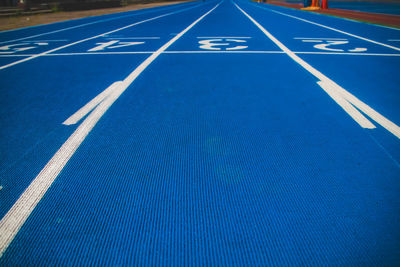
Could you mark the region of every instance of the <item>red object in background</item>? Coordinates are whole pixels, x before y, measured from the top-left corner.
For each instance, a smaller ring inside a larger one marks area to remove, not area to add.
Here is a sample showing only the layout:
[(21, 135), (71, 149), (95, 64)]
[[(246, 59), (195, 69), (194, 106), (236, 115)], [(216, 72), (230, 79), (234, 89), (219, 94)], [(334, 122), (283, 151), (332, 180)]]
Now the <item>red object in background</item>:
[(328, 0), (323, 0), (322, 5), (322, 9), (328, 9)]

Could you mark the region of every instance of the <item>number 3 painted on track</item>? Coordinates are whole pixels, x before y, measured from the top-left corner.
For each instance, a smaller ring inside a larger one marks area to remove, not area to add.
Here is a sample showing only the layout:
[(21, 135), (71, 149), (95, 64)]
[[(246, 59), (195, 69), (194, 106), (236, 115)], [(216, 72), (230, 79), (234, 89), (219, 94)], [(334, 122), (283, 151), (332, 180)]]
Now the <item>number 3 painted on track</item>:
[[(233, 39), (209, 39), (200, 41), (199, 42), (200, 45), (199, 48), (207, 50), (220, 50), (222, 49), (218, 46), (227, 47), (226, 50), (239, 50), (247, 48), (248, 46), (237, 45), (232, 47), (232, 43), (246, 43), (246, 41), (245, 40)], [(224, 40), (227, 42), (222, 42)]]

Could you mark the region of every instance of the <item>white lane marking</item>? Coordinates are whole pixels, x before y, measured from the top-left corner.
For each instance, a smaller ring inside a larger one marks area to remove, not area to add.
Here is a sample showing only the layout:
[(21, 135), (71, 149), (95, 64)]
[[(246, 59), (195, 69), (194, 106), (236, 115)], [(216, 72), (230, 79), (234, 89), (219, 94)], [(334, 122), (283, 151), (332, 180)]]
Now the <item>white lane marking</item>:
[(400, 51), (400, 48), (393, 46), (380, 42), (376, 41), (366, 38), (353, 34), (347, 32), (331, 27), (327, 26), (314, 22), (304, 19), (294, 16), (281, 12), (275, 10), (269, 9), (272, 12), (283, 15), (289, 17), (308, 23), (315, 25), (334, 31), (350, 36), (369, 42), (379, 45), (396, 50), (396, 51)]
[(3, 186), (0, 186), (0, 190), (4, 189), (3, 188)]
[[(224, 39), (207, 39), (209, 40), (205, 40), (199, 41), (199, 44), (202, 44), (198, 47), (201, 49), (212, 50), (221, 50), (221, 48), (217, 46), (227, 46), (230, 44), (228, 43), (223, 43), (222, 40)], [(218, 43), (215, 43), (216, 42)]]
[(119, 42), (119, 40), (114, 40), (116, 41), (112, 41), (105, 43), (96, 43), (97, 46), (91, 49), (87, 50), (89, 52), (104, 50), (105, 47), (112, 45)]
[(400, 39), (390, 39), (387, 41), (392, 41), (396, 42), (400, 41)]
[(323, 41), (319, 40), (302, 40), (302, 42), (315, 42), (320, 43)]
[(348, 51), (353, 52), (363, 52), (367, 51), (367, 48), (356, 48), (352, 49), (348, 50)]
[(377, 128), (364, 116), (350, 103), (343, 97), (338, 93), (335, 86), (328, 83), (322, 81), (318, 81), (317, 83), (335, 102), (340, 106), (356, 121), (364, 128), (371, 129)]
[[(53, 31), (35, 35), (30, 36), (6, 41), (0, 42), (0, 44), (13, 42), (23, 40), (29, 39), (37, 37), (46, 35), (60, 32), (78, 28), (103, 22), (110, 21), (123, 18), (129, 17), (133, 17), (138, 15), (142, 15), (148, 13), (159, 11), (163, 11), (165, 9), (170, 9), (174, 7), (168, 6), (170, 7), (166, 7), (161, 10), (153, 10), (149, 12), (147, 11), (128, 15), (120, 16), (114, 18), (110, 18), (101, 20), (99, 20), (92, 22), (78, 25), (61, 29)], [(57, 23), (61, 23), (63, 22), (59, 22)]]
[(215, 37), (196, 37), (199, 39), (207, 39), (220, 38), (224, 39), (228, 38), (239, 39), (251, 39), (251, 37), (221, 37), (217, 36)]
[(63, 42), (70, 41), (66, 39), (64, 40), (34, 40), (22, 41), (26, 43), (39, 42)]
[(87, 53), (89, 52), (75, 53), (57, 53), (45, 55), (46, 56), (77, 56), (94, 55), (120, 55), (139, 54), (151, 54), (155, 52), (156, 51), (136, 51), (138, 52), (132, 51), (133, 52), (126, 51), (128, 52), (93, 52)]
[(122, 40), (125, 39), (147, 39), (145, 40), (150, 39), (160, 39), (160, 37), (106, 37), (106, 38), (111, 40), (114, 39)]
[[(248, 48), (248, 46), (235, 45), (235, 43), (245, 43), (248, 41), (240, 39), (224, 38), (220, 38), (218, 39), (207, 39), (199, 41), (198, 43), (202, 45), (199, 46), (200, 49), (209, 50), (213, 50), (222, 51), (224, 47), (227, 50), (240, 50)], [(231, 47), (226, 47), (226, 46), (230, 46)], [(225, 41), (227, 42), (222, 42)]]
[(161, 15), (154, 17), (125, 26), (112, 31), (111, 31), (98, 35), (84, 39), (65, 45), (45, 52), (38, 54), (34, 56), (17, 61), (0, 67), (0, 70), (19, 64), (42, 56), (74, 45), (94, 39), (100, 37), (129, 28), (140, 24), (154, 20), (174, 14), (180, 13), (189, 9), (196, 7), (196, 6), (192, 7), (191, 7), (176, 11)]
[[(333, 81), (316, 69), (299, 57), (282, 43), (278, 40), (262, 26), (236, 4), (234, 5), (247, 17), (269, 38), (291, 58), (301, 66), (320, 80), (319, 85), (343, 108), (361, 127), (371, 129), (374, 127), (365, 117), (359, 114), (353, 109), (349, 108), (348, 104), (343, 104), (343, 99), (361, 111), (390, 132), (398, 138), (400, 139), (400, 127), (395, 124), (377, 112), (350, 93), (338, 85)], [(342, 97), (338, 97), (339, 94)]]
[[(142, 54), (151, 54), (156, 51), (127, 51), (125, 52), (93, 52), (89, 53), (85, 52), (79, 53), (55, 53), (43, 55), (47, 57), (56, 56), (75, 56), (98, 55), (119, 55)], [(376, 56), (399, 57), (400, 54), (390, 54), (368, 53), (361, 53), (363, 54), (355, 53), (348, 53), (344, 52), (339, 53), (333, 52), (327, 52), (297, 51), (293, 51), (293, 53), (298, 54), (323, 55), (327, 55), (362, 56)], [(168, 53), (175, 54), (200, 53), (240, 53), (247, 54), (245, 53), (253, 54), (251, 53), (268, 54), (287, 54), (282, 51), (246, 51), (248, 50), (242, 51), (208, 51), (204, 50), (198, 51), (187, 51), (166, 51), (163, 53), (170, 54)], [(36, 55), (34, 54), (13, 54), (9, 55), (0, 55), (0, 57), (28, 57)]]
[(348, 39), (340, 38), (319, 38), (321, 37), (310, 38), (296, 37), (292, 39), (308, 40), (306, 39), (315, 40), (315, 39), (322, 40), (346, 40)]
[(65, 125), (72, 125), (77, 123), (78, 122), (91, 111), (99, 104), (105, 99), (111, 95), (116, 89), (122, 85), (122, 82), (119, 81), (114, 83), (101, 93), (98, 95), (84, 106), (66, 120), (62, 123)]
[(151, 55), (143, 62), (131, 73), (122, 81), (118, 83), (100, 103), (96, 107), (78, 127), (74, 132), (55, 154), (5, 215), (0, 222), (0, 259), (5, 251), (29, 216), (62, 170), (89, 133), (109, 108), (143, 71), (162, 53), (176, 41), (206, 16), (218, 7), (221, 4), (218, 4), (195, 21)]
[(398, 138), (400, 139), (400, 127), (377, 112), (369, 106), (361, 101), (356, 97), (346, 90), (330, 80), (326, 80), (325, 82), (331, 83), (331, 86), (334, 86), (338, 93), (339, 93), (348, 101), (373, 120), (379, 124)]
[(97, 46), (91, 49), (87, 50), (89, 52), (97, 51), (101, 51), (111, 49), (126, 47), (130, 46), (134, 46), (142, 44), (145, 44), (145, 42), (120, 42), (120, 40), (113, 40), (105, 43), (104, 42), (96, 43)]
[(328, 51), (340, 52), (344, 52), (344, 50), (343, 49), (331, 48), (327, 46), (331, 46), (344, 44), (348, 44), (350, 42), (346, 41), (328, 41), (328, 43), (325, 43), (314, 45), (314, 49), (315, 48)]

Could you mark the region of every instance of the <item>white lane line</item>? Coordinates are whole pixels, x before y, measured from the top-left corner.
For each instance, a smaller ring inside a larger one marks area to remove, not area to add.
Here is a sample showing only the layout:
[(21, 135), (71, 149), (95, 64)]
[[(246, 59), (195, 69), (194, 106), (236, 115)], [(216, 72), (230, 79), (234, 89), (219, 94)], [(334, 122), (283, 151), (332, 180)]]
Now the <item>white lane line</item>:
[[(128, 15), (120, 16), (112, 18), (105, 19), (92, 22), (69, 27), (53, 31), (39, 34), (21, 38), (0, 42), (0, 44), (8, 43), (23, 40), (29, 39), (37, 37), (51, 34), (69, 30), (78, 28), (103, 22), (105, 22), (119, 19), (128, 17), (132, 17), (149, 13), (153, 12), (162, 11), (165, 9), (168, 9), (175, 8), (170, 6), (168, 8), (166, 7), (161, 10), (158, 9), (156, 10), (147, 11)], [(63, 22), (58, 22), (61, 23)]]
[(339, 52), (293, 52), (296, 54), (305, 54), (324, 55), (341, 55), (360, 56), (387, 56), (396, 57), (400, 56), (400, 54), (390, 54), (372, 53), (357, 53)]
[(396, 51), (400, 51), (400, 48), (390, 45), (375, 41), (361, 36), (350, 33), (334, 28), (327, 26), (311, 21), (294, 16), (281, 12), (274, 10), (271, 9), (272, 12), (279, 14), (305, 22), (319, 26), (323, 28), (337, 32), (343, 33), (343, 34), (369, 42), (375, 44), (379, 45), (396, 50)]
[(395, 124), (383, 116), (351, 94), (312, 66), (299, 57), (282, 43), (278, 40), (262, 26), (243, 10), (239, 6), (235, 4), (238, 9), (247, 17), (270, 39), (290, 57), (301, 66), (313, 75), (319, 80), (318, 84), (362, 127), (364, 128), (371, 129), (376, 127), (366, 118), (356, 110), (348, 106), (352, 105), (359, 110), (386, 129), (398, 138), (400, 139), (400, 127)]
[(70, 41), (66, 39), (63, 40), (33, 40), (23, 41), (23, 43), (39, 42), (61, 42)]
[(207, 37), (196, 37), (199, 39), (205, 39), (220, 38), (226, 38), (224, 39), (228, 38), (232, 38), (243, 39), (250, 39), (253, 37), (217, 37), (219, 36), (215, 37), (210, 37), (211, 36)]
[(373, 129), (376, 128), (368, 119), (359, 112), (356, 108), (337, 92), (335, 86), (328, 83), (322, 81), (318, 81), (317, 83), (331, 98), (349, 114), (353, 119), (359, 123), (361, 127), (369, 129)]
[(291, 15), (281, 12), (275, 10), (269, 9), (269, 11), (279, 14), (289, 17), (308, 23), (315, 25), (334, 31), (350, 36), (356, 38), (369, 42), (379, 45), (396, 50), (396, 51), (400, 51), (400, 48), (390, 45), (380, 42), (376, 41), (363, 37), (353, 34), (347, 32), (331, 27), (314, 22), (304, 19)]
[(108, 39), (116, 39), (120, 40), (131, 39), (160, 39), (160, 37), (105, 37)]
[(60, 47), (38, 54), (34, 56), (17, 61), (0, 67), (0, 70), (19, 64), (28, 61), (48, 54), (68, 47), (84, 42), (100, 37), (129, 28), (140, 24), (154, 20), (174, 14), (180, 13), (193, 8), (197, 6), (192, 6), (194, 7), (191, 7), (176, 11), (161, 15), (137, 22), (117, 29), (112, 31), (111, 31), (98, 35), (77, 41)]
[[(150, 56), (122, 81), (117, 84), (105, 94), (103, 94), (104, 98), (98, 103), (96, 107), (78, 127), (75, 131), (55, 154), (23, 193), (3, 218), (0, 222), (0, 259), (5, 251), (29, 216), (62, 170), (89, 133), (109, 108), (119, 97), (133, 82), (155, 59), (169, 47), (206, 16), (218, 7), (221, 4), (218, 4), (187, 27), (181, 32), (160, 48)], [(75, 116), (71, 121), (75, 120), (84, 114), (87, 110), (81, 112), (79, 116)], [(96, 104), (95, 100), (92, 105)]]
[[(248, 54), (287, 54), (281, 50), (277, 51), (254, 51), (250, 50), (232, 51), (208, 51), (204, 50), (194, 51), (173, 51), (166, 51), (163, 53), (170, 54), (197, 54), (205, 53), (203, 54), (212, 53), (225, 53)], [(58, 56), (75, 56), (98, 55), (123, 55), (146, 54), (151, 54), (156, 51), (127, 51), (125, 52), (96, 52), (70, 53), (55, 53), (43, 55), (47, 57)], [(298, 54), (321, 55), (333, 55), (356, 56), (376, 56), (399, 57), (400, 54), (391, 54), (369, 53), (359, 53), (337, 52), (315, 52), (297, 51), (293, 51), (293, 53)], [(11, 54), (7, 55), (0, 55), (0, 57), (29, 57), (37, 55), (35, 54)]]
[(122, 85), (122, 82), (119, 81), (114, 83), (101, 93), (76, 112), (65, 121), (62, 123), (65, 125), (72, 125), (77, 123), (78, 122), (91, 111), (106, 98), (110, 96), (116, 89)]
[(322, 40), (346, 40), (348, 39), (340, 38), (318, 38), (320, 37), (310, 38), (296, 37), (292, 39), (308, 40), (306, 39), (315, 40), (315, 39)]

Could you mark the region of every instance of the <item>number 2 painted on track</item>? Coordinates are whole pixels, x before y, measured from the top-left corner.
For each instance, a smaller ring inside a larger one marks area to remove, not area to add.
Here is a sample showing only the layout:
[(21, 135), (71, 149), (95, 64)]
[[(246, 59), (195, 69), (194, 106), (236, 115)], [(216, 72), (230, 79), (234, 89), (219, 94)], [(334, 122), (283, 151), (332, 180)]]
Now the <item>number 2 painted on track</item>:
[(300, 39), (303, 41), (301, 42), (318, 43), (313, 46), (313, 47), (317, 49), (322, 50), (333, 52), (363, 52), (367, 51), (367, 48), (362, 48), (358, 47), (351, 49), (344, 49), (338, 48), (344, 45), (346, 45), (350, 43), (347, 39), (337, 39), (331, 38), (333, 39), (327, 38), (294, 38), (296, 39)]
[[(327, 43), (320, 44), (314, 45), (315, 48), (323, 50), (338, 52), (344, 52), (344, 50), (342, 49), (329, 48), (328, 46), (341, 45), (347, 44), (350, 42), (348, 41), (327, 41)], [(355, 49), (350, 49), (347, 51), (352, 52), (364, 52), (368, 50), (365, 48), (353, 48)]]

